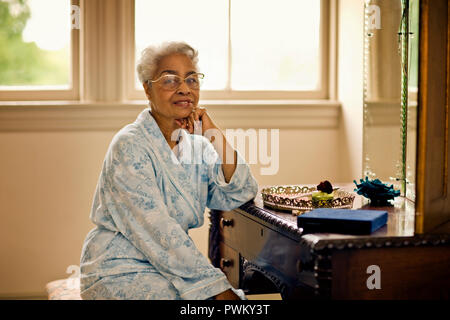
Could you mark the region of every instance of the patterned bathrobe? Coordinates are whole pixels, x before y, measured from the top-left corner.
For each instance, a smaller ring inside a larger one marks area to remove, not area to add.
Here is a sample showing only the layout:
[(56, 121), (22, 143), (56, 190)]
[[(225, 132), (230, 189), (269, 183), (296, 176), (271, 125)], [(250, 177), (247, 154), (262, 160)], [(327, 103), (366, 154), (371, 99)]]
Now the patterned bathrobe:
[[(188, 229), (203, 226), (205, 207), (222, 210), (231, 210), (254, 198), (257, 192), (257, 184), (246, 163), (239, 154), (237, 167), (229, 183), (225, 182), (220, 159), (211, 143), (201, 135), (192, 135), (183, 130), (178, 131), (180, 139), (177, 155), (172, 151), (148, 108), (141, 112), (135, 122), (126, 126), (115, 135), (107, 151), (95, 193), (90, 217), (96, 227), (88, 233), (83, 246), (80, 263), (81, 273), (81, 295), (83, 299), (207, 299), (228, 289), (233, 289), (220, 269), (214, 267), (199, 251), (188, 234)], [(243, 295), (241, 290), (235, 290), (238, 294)]]

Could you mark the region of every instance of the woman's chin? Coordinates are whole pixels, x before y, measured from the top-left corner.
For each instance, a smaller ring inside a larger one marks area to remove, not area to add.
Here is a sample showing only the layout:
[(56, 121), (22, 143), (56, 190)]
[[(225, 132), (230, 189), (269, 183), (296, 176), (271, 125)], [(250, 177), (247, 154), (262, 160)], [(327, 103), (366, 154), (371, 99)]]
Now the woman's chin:
[(177, 112), (177, 118), (179, 119), (186, 118), (190, 116), (192, 112), (192, 109), (187, 109), (185, 110), (184, 110)]

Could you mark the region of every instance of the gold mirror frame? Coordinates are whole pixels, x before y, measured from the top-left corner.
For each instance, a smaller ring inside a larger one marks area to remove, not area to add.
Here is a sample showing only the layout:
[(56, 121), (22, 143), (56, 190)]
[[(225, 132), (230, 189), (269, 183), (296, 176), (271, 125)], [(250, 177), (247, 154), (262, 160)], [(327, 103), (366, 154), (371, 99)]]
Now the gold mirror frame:
[(418, 132), (416, 182), (416, 204), (415, 233), (440, 232), (450, 232), (450, 197), (448, 193), (449, 178), (448, 174), (449, 158), (449, 110), (450, 68), (450, 6), (447, 0), (421, 0), (420, 5), (419, 84)]

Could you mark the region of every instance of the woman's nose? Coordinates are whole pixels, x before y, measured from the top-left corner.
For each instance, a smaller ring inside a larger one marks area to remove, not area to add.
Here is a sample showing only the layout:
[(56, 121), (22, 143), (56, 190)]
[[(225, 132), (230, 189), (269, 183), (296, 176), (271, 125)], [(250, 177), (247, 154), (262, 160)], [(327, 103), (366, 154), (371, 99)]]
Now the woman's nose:
[(186, 94), (190, 93), (190, 89), (186, 83), (187, 82), (183, 81), (182, 82), (177, 90), (177, 93), (182, 94)]

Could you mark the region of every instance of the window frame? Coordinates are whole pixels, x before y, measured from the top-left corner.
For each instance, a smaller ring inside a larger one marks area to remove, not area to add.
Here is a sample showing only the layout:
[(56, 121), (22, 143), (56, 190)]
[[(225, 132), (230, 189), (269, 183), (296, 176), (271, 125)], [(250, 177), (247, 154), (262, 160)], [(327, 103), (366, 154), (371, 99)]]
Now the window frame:
[[(71, 4), (80, 6), (80, 29), (72, 29), (72, 66), (71, 70), (72, 80), (72, 88), (68, 90), (0, 90), (0, 101), (78, 101), (83, 104), (97, 102), (112, 102), (121, 104), (134, 101), (148, 101), (143, 90), (135, 89), (135, 22), (134, 18), (135, 6), (135, 0), (71, 0)], [(320, 88), (315, 91), (238, 91), (225, 90), (213, 91), (201, 90), (201, 101), (210, 101), (214, 104), (222, 102), (228, 105), (234, 101), (238, 104), (242, 101), (272, 101), (276, 104), (282, 104), (286, 101), (297, 101), (301, 104), (310, 101), (326, 102), (337, 100), (337, 0), (321, 0), (320, 50), (321, 54)]]
[[(15, 87), (11, 89), (3, 88), (0, 89), (0, 101), (25, 101), (48, 100), (78, 100), (80, 91), (80, 29), (71, 28), (71, 37), (70, 76), (69, 80), (70, 80), (69, 89), (55, 89), (50, 86), (38, 86), (34, 89), (28, 87), (28, 88), (22, 90)], [(70, 0), (71, 5), (75, 5), (80, 6), (80, 0)]]
[[(335, 22), (334, 15), (330, 14), (330, 7), (335, 7), (334, 1), (325, 0), (321, 0), (320, 31), (319, 49), (320, 53), (320, 75), (319, 86), (317, 90), (301, 91), (283, 91), (265, 90), (255, 91), (231, 90), (230, 85), (230, 75), (231, 63), (228, 63), (228, 72), (227, 87), (223, 90), (201, 90), (201, 98), (205, 100), (252, 100), (256, 99), (261, 100), (304, 100), (333, 99), (335, 95), (329, 90), (333, 91), (335, 86), (334, 84), (335, 72), (331, 71), (329, 67), (333, 64), (332, 55), (329, 48), (335, 47), (331, 42), (330, 32), (334, 29), (329, 27)], [(135, 75), (136, 71), (135, 50), (135, 0), (130, 0), (128, 5), (130, 6), (128, 12), (133, 14), (127, 17), (127, 19), (132, 31), (129, 36), (125, 45), (128, 59), (126, 62), (129, 73), (126, 77), (126, 95), (129, 100), (147, 100), (144, 90), (139, 90), (135, 88)], [(230, 32), (228, 32), (228, 46), (230, 49), (231, 37)], [(230, 21), (230, 16), (231, 10), (229, 10), (228, 18)], [(227, 53), (229, 61), (231, 52)]]
[[(50, 96), (48, 92), (32, 92), (28, 97), (26, 92), (20, 91), (16, 98), (5, 99), (4, 91), (0, 91), (0, 132), (18, 131), (61, 130), (115, 130), (134, 120), (136, 115), (149, 102), (143, 91), (134, 89), (135, 73), (134, 59), (135, 55), (134, 30), (134, 0), (78, 0), (80, 8), (80, 29), (74, 32), (74, 55), (77, 59), (73, 66), (74, 70), (78, 70), (78, 77), (73, 84), (79, 89), (76, 96)], [(323, 49), (323, 70), (327, 76), (323, 83), (323, 98), (301, 95), (290, 95), (286, 92), (278, 99), (258, 91), (241, 99), (222, 95), (213, 99), (202, 93), (200, 103), (204, 105), (221, 126), (233, 128), (307, 128), (336, 129), (339, 123), (341, 104), (338, 100), (338, 82), (338, 67), (341, 63), (338, 59), (338, 47), (342, 46), (338, 38), (339, 0), (323, 0), (328, 11), (323, 16), (324, 33), (322, 33), (322, 41), (327, 40)]]

